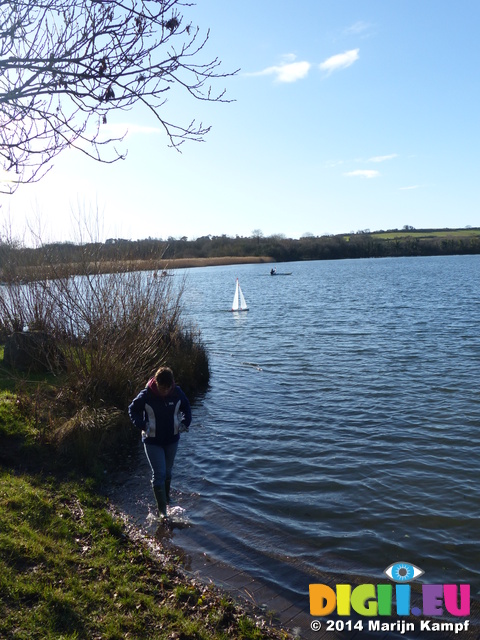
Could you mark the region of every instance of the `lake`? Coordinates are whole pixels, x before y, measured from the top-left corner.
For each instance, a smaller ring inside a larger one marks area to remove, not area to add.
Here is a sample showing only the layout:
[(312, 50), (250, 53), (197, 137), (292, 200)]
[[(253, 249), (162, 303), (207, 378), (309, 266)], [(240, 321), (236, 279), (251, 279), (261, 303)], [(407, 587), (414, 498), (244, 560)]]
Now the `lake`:
[[(278, 272), (292, 272), (292, 276), (269, 276), (270, 264), (241, 265), (192, 269), (186, 273), (185, 316), (197, 325), (210, 352), (211, 382), (208, 392), (194, 404), (194, 423), (179, 445), (173, 483), (179, 501), (193, 526), (174, 532), (179, 545), (223, 561), (294, 594), (305, 593), (319, 572), (352, 572), (379, 579), (387, 565), (404, 560), (424, 570), (423, 582), (472, 582), (474, 595), (480, 587), (479, 509), (480, 381), (480, 255), (306, 262), (276, 265)], [(249, 312), (230, 313), (237, 276), (249, 307)], [(146, 473), (140, 489), (153, 505)]]

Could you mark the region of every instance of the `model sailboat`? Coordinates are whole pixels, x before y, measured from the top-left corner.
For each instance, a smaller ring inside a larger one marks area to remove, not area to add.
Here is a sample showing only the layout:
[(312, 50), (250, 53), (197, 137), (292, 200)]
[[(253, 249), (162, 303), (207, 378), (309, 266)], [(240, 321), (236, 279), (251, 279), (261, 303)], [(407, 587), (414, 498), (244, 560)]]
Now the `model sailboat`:
[(231, 311), (247, 311), (248, 307), (244, 297), (243, 293), (239, 284), (238, 277), (236, 280), (236, 287)]

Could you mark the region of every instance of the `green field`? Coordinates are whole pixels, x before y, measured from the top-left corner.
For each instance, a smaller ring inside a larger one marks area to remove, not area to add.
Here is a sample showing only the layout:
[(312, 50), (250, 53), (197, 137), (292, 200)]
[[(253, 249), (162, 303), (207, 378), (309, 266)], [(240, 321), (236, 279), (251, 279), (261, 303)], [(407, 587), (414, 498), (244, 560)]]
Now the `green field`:
[(455, 238), (460, 239), (458, 238), (480, 237), (480, 228), (464, 228), (462, 229), (427, 230), (398, 230), (373, 232), (368, 235), (381, 239), (389, 240), (397, 238), (446, 238), (450, 239)]

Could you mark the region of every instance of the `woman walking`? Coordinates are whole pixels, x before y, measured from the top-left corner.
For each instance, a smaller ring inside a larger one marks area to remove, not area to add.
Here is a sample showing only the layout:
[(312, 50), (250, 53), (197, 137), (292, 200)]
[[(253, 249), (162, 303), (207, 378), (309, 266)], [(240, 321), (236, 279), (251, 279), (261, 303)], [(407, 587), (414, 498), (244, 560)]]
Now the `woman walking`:
[(128, 409), (130, 418), (135, 426), (142, 431), (142, 440), (147, 458), (152, 471), (152, 485), (160, 518), (165, 521), (167, 514), (167, 506), (170, 500), (170, 489), (173, 465), (181, 432), (187, 431), (191, 421), (191, 410), (189, 402), (183, 391), (175, 382), (172, 370), (167, 367), (161, 367), (148, 382), (146, 388), (142, 390), (132, 402)]

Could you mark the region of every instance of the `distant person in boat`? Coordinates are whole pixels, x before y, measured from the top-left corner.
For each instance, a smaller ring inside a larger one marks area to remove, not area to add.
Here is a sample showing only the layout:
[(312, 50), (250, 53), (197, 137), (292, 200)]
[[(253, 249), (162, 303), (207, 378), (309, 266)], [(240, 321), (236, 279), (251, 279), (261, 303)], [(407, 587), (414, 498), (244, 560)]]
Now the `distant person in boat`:
[(131, 403), (128, 410), (131, 421), (141, 431), (144, 448), (152, 473), (152, 485), (161, 521), (167, 523), (167, 505), (170, 501), (170, 490), (173, 465), (181, 433), (188, 430), (191, 420), (191, 410), (189, 402), (183, 391), (175, 382), (172, 370), (167, 367), (161, 367), (149, 381), (146, 386)]
[(275, 275), (276, 273), (276, 268), (272, 268), (270, 272), (271, 275)]

